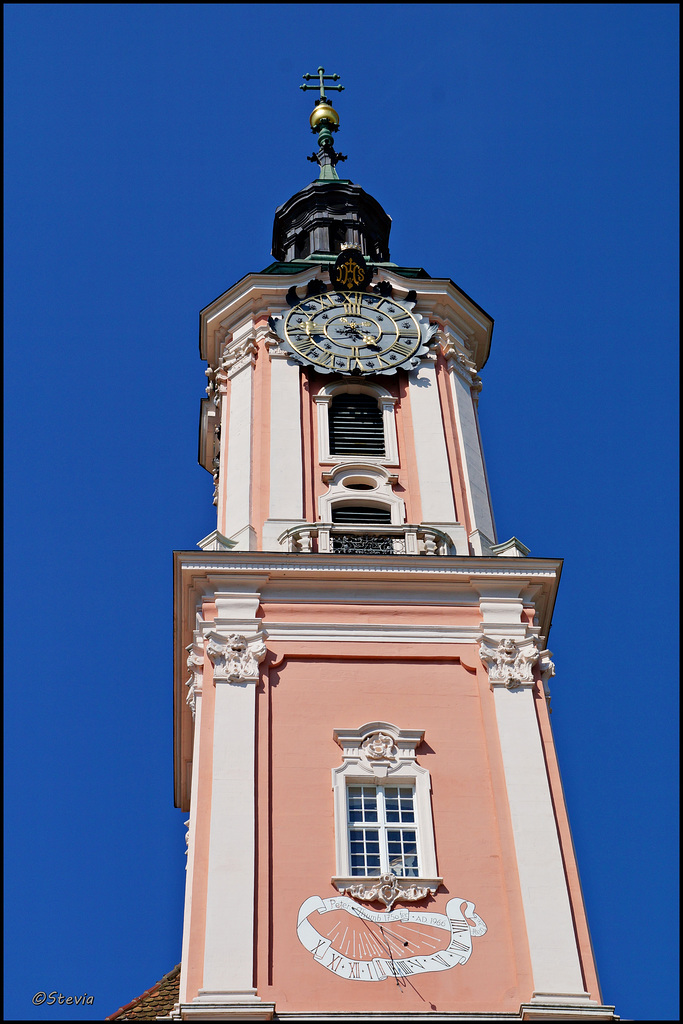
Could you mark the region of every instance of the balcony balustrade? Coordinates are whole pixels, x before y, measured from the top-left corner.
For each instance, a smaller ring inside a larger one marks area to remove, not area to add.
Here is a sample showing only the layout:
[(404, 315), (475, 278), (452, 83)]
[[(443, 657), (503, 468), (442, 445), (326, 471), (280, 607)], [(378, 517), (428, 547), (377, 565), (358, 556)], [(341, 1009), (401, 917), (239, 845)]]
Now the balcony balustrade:
[(453, 542), (447, 534), (431, 526), (408, 524), (399, 525), (369, 524), (352, 525), (348, 524), (310, 523), (289, 528), (280, 535), (279, 542), (288, 552), (332, 554), (387, 555), (446, 555), (455, 553)]

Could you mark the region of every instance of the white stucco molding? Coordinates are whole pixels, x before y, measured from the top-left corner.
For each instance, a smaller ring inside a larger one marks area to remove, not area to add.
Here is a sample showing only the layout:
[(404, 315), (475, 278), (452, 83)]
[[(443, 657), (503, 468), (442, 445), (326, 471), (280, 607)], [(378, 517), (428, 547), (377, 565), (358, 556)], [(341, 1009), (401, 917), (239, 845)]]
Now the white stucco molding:
[(330, 464), (351, 462), (358, 459), (358, 455), (347, 457), (332, 454), (330, 450), (329, 409), (334, 396), (342, 393), (353, 394), (364, 393), (376, 399), (382, 412), (385, 448), (385, 455), (370, 458), (366, 460), (368, 464), (381, 465), (398, 465), (398, 447), (394, 409), (397, 399), (386, 389), (380, 385), (344, 378), (324, 385), (313, 399), (317, 408), (318, 438), (318, 462)]
[(196, 543), (198, 547), (205, 551), (226, 551), (235, 547), (235, 543), (221, 534), (217, 529)]
[(231, 1020), (235, 1021), (254, 1020), (273, 1020), (275, 1008), (275, 1004), (262, 1001), (254, 989), (234, 991), (202, 990), (192, 1003), (181, 1003), (175, 1011), (170, 1015), (170, 1019), (183, 1020)]
[[(225, 351), (221, 359), (221, 366), (229, 379), (233, 379), (237, 374), (247, 367), (255, 365), (258, 346), (256, 338), (249, 333), (241, 337), (235, 337)], [(248, 329), (252, 325), (247, 325)]]
[[(348, 844), (346, 791), (349, 784), (394, 784), (414, 787), (420, 877), (410, 877), (407, 892), (410, 885), (435, 893), (443, 879), (438, 878), (431, 806), (431, 781), (429, 772), (416, 762), (416, 748), (424, 737), (424, 730), (402, 729), (388, 722), (374, 720), (356, 729), (335, 729), (332, 736), (342, 749), (342, 765), (332, 770), (332, 782), (334, 798), (336, 860), (337, 870), (332, 882), (342, 894), (353, 886), (370, 887), (377, 882), (377, 878), (351, 875)], [(403, 898), (422, 898), (411, 895)]]
[(259, 665), (266, 655), (266, 647), (261, 634), (248, 639), (243, 635), (234, 633), (225, 638), (219, 633), (209, 632), (206, 651), (214, 666), (213, 678), (214, 682), (242, 683), (256, 683), (259, 678)]
[(202, 694), (204, 655), (204, 645), (201, 631), (195, 630), (193, 642), (185, 647), (188, 653), (187, 666), (190, 675), (186, 683), (188, 690), (186, 702), (191, 709), (193, 720), (196, 716), (197, 704)]
[(469, 537), (469, 543), (472, 553), (477, 556), (483, 556), (487, 557), (494, 554), (493, 549), (494, 545), (492, 540), (484, 533), (477, 529), (470, 532)]
[(499, 557), (527, 557), (531, 551), (514, 536), (507, 541), (497, 544), (490, 544), (490, 554)]
[(519, 577), (515, 580), (505, 578), (501, 575), (496, 578), (475, 577), (472, 581), (473, 587), (479, 592), (479, 603), (481, 614), (481, 633), (492, 639), (504, 640), (510, 637), (520, 639), (527, 636), (527, 626), (522, 620), (524, 605), (522, 593), (528, 586), (530, 581)]
[[(356, 457), (338, 466), (333, 470), (322, 474), (323, 481), (328, 483), (328, 491), (319, 497), (318, 502), (319, 514), (321, 522), (332, 523), (332, 507), (340, 505), (362, 505), (379, 506), (389, 507), (392, 525), (402, 525), (405, 520), (405, 503), (393, 490), (393, 485), (398, 479), (396, 474), (373, 462), (358, 461)], [(363, 484), (372, 488), (367, 490), (355, 490), (353, 484)]]
[(554, 665), (550, 659), (552, 652), (540, 649), (541, 645), (537, 636), (532, 634), (521, 640), (516, 641), (509, 637), (496, 641), (484, 636), (480, 637), (480, 657), (487, 669), (491, 688), (502, 685), (508, 689), (515, 689), (519, 687), (533, 687), (534, 683), (533, 667), (538, 664), (544, 674), (548, 676), (554, 674)]

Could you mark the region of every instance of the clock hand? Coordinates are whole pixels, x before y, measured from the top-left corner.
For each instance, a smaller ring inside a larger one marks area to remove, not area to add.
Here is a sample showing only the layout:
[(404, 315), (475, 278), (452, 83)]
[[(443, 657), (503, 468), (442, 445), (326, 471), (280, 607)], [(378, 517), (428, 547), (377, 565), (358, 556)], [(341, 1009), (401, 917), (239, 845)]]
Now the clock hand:
[(340, 317), (342, 323), (346, 324), (353, 328), (357, 329), (363, 327), (367, 328), (373, 326), (372, 323), (365, 321), (360, 321), (358, 324), (357, 322), (348, 320), (346, 317)]

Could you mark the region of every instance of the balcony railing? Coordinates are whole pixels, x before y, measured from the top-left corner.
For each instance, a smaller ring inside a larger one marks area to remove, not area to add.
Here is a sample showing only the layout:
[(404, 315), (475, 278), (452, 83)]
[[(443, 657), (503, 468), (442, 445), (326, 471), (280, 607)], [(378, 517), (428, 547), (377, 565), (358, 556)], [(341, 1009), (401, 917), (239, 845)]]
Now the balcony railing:
[(382, 555), (447, 555), (454, 552), (453, 542), (448, 535), (434, 527), (408, 524), (398, 525), (363, 524), (359, 525), (319, 523), (310, 523), (291, 527), (280, 535), (279, 542), (290, 552), (336, 554)]

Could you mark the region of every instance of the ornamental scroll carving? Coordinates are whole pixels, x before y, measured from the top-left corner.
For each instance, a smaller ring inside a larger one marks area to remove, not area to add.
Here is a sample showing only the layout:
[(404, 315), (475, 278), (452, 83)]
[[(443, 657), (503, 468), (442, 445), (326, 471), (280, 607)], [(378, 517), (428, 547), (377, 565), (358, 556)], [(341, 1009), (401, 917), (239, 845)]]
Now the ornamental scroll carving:
[(195, 637), (195, 641), (186, 647), (188, 655), (186, 662), (190, 675), (185, 685), (188, 689), (186, 702), (191, 709), (193, 720), (196, 714), (197, 698), (201, 696), (203, 675), (203, 642)]
[(420, 886), (408, 883), (405, 879), (400, 879), (391, 874), (384, 874), (373, 880), (368, 884), (361, 883), (349, 886), (342, 890), (342, 894), (346, 894), (361, 900), (370, 901), (377, 900), (383, 902), (389, 911), (397, 899), (404, 901), (416, 901), (422, 899), (435, 891), (435, 887)]
[(519, 641), (508, 638), (503, 639), (497, 643), (485, 637), (481, 638), (479, 656), (487, 668), (490, 682), (504, 685), (507, 689), (515, 689), (521, 686), (530, 686), (534, 684), (533, 667), (541, 658), (550, 655), (548, 651), (539, 651), (537, 638), (532, 636)]
[(476, 366), (471, 351), (471, 346), (466, 341), (460, 343), (465, 348), (465, 352), (458, 347), (450, 336), (446, 336), (441, 343), (441, 348), (444, 358), (450, 361), (477, 396), (482, 389), (482, 382), (477, 373)]
[(207, 652), (214, 666), (214, 682), (223, 681), (231, 683), (241, 683), (258, 682), (259, 666), (266, 653), (266, 647), (260, 634), (249, 639), (239, 634), (231, 634), (226, 638), (216, 634), (210, 634)]
[(258, 348), (257, 338), (247, 337), (230, 344), (223, 354), (221, 361), (221, 367), (229, 380), (246, 367), (255, 365)]

